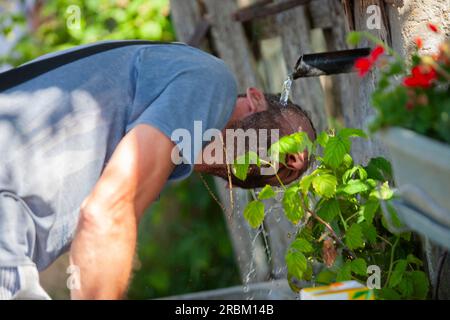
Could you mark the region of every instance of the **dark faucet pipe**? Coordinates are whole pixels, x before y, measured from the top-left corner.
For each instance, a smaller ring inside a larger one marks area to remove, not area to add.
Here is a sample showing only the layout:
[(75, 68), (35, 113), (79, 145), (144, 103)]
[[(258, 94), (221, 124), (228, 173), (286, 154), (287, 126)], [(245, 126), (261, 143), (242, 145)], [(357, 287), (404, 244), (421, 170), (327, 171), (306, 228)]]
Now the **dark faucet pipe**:
[(354, 49), (330, 52), (307, 54), (300, 56), (294, 69), (293, 75), (293, 79), (299, 79), (297, 78), (318, 76), (352, 72), (355, 61), (359, 58), (365, 57), (370, 54), (370, 48), (357, 48), (359, 49)]

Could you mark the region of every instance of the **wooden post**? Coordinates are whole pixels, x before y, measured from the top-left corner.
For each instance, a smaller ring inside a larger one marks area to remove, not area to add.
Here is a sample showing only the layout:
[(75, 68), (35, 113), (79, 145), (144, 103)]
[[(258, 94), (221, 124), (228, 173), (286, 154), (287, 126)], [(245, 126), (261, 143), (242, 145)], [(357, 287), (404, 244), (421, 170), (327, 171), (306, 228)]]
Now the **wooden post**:
[(261, 81), (257, 75), (255, 67), (255, 63), (241, 23), (232, 20), (232, 14), (236, 11), (237, 7), (235, 0), (224, 1), (214, 0), (204, 0), (208, 13), (208, 18), (212, 25), (212, 34), (215, 46), (220, 57), (229, 65), (236, 76), (240, 90), (244, 92), (246, 88), (253, 86), (262, 86)]
[[(241, 23), (237, 22), (232, 19), (232, 14), (236, 11), (238, 7), (235, 0), (229, 0), (225, 1), (217, 0), (203, 0), (208, 13), (208, 18), (212, 26), (212, 34), (214, 46), (220, 56), (230, 67), (237, 79), (240, 92), (245, 92), (246, 88), (253, 86), (262, 87), (262, 82), (257, 75), (255, 64), (252, 54)], [(256, 238), (257, 232), (249, 227), (247, 222), (244, 218), (242, 213), (248, 201), (248, 192), (237, 188), (233, 188), (234, 207), (231, 217), (227, 222), (241, 274), (241, 278), (245, 283), (252, 282), (257, 282), (267, 280), (269, 276), (269, 270), (263, 244), (260, 237)], [(219, 179), (215, 179), (217, 187), (220, 192), (222, 201), (229, 206), (230, 202), (228, 190), (224, 188), (226, 183)]]
[(172, 19), (177, 37), (179, 41), (185, 42), (189, 41), (194, 33), (197, 23), (201, 21), (202, 17), (201, 13), (201, 9), (198, 0), (170, 0), (170, 4)]
[[(346, 108), (344, 111), (344, 117), (346, 121), (346, 126), (358, 128), (366, 128), (368, 120), (374, 115), (374, 111), (370, 104), (370, 97), (371, 93), (374, 89), (377, 78), (376, 72), (373, 72), (369, 75), (359, 80), (353, 75), (354, 82), (351, 88), (348, 88), (352, 102), (348, 101), (351, 105), (351, 109)], [(355, 28), (358, 31), (368, 31), (388, 44), (390, 38), (389, 33), (389, 26), (386, 17), (386, 13), (384, 9), (384, 4), (382, 0), (355, 0), (353, 3), (353, 13)], [(352, 155), (356, 163), (366, 164), (370, 158), (376, 156), (387, 156), (387, 152), (384, 147), (376, 138), (372, 137), (371, 139), (354, 139), (352, 150)], [(381, 13), (380, 17), (375, 17), (372, 8), (379, 8), (376, 14)], [(360, 45), (362, 47), (372, 46), (367, 41), (363, 41)], [(373, 27), (372, 22), (379, 22), (379, 26)], [(369, 20), (374, 18), (380, 20)]]

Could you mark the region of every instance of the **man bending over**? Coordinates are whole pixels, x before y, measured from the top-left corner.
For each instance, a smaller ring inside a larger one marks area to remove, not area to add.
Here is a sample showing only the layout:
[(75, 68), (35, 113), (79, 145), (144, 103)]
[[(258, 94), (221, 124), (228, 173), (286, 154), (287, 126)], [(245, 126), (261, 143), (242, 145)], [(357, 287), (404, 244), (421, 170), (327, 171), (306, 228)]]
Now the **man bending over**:
[[(72, 299), (114, 299), (123, 297), (128, 285), (136, 243), (138, 224), (145, 209), (154, 202), (168, 181), (186, 178), (193, 170), (217, 175), (227, 179), (227, 168), (225, 163), (195, 164), (193, 160), (175, 165), (171, 154), (177, 143), (171, 139), (173, 131), (182, 128), (195, 135), (194, 122), (201, 121), (203, 131), (213, 128), (223, 130), (230, 128), (279, 129), (281, 136), (304, 130), (311, 139), (315, 138), (314, 128), (306, 115), (292, 103), (283, 109), (274, 98), (250, 87), (244, 95), (238, 96), (234, 77), (222, 61), (206, 53), (183, 44), (135, 44), (104, 51), (62, 65), (0, 92), (0, 298), (50, 298), (39, 285), (38, 270), (44, 269), (63, 253), (70, 249), (71, 264), (78, 268), (81, 286), (72, 290)], [(308, 167), (307, 156), (304, 152), (287, 156), (286, 165), (281, 165), (277, 175), (287, 184), (298, 178)], [(233, 184), (246, 188), (278, 184), (275, 175), (262, 175), (253, 169), (245, 182), (232, 176)], [(192, 144), (191, 156), (198, 157), (204, 144)]]

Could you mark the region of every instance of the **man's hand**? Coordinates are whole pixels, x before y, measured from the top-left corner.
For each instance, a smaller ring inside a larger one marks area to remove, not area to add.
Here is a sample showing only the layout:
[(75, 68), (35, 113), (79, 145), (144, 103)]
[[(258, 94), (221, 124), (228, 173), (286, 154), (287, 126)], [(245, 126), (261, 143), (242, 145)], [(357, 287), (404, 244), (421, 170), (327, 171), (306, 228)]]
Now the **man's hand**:
[(119, 144), (92, 192), (82, 203), (77, 232), (71, 248), (71, 263), (80, 268), (80, 290), (72, 290), (71, 294), (73, 299), (117, 299), (122, 297), (127, 287), (132, 267), (132, 263), (135, 250), (138, 223), (145, 209), (156, 199), (167, 180), (174, 167), (170, 157), (174, 144), (170, 139), (158, 130), (148, 125), (138, 125), (127, 134)]

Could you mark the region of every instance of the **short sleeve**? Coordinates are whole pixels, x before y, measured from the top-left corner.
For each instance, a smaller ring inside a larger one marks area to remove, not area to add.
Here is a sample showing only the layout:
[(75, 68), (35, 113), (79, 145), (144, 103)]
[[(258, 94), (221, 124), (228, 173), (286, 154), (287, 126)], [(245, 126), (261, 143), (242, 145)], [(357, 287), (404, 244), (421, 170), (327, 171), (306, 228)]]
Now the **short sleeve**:
[[(177, 165), (169, 180), (177, 180), (187, 177), (192, 171), (195, 160), (206, 143), (202, 139), (204, 131), (213, 128), (222, 130), (226, 124), (234, 108), (237, 96), (237, 85), (234, 77), (224, 62), (199, 50), (185, 46), (179, 46), (178, 55), (174, 47), (173, 58), (168, 60), (168, 53), (160, 59), (160, 65), (154, 60), (160, 56), (152, 52), (143, 52), (139, 58), (137, 68), (134, 103), (127, 131), (139, 124), (147, 124), (158, 129), (178, 145), (183, 142), (184, 148), (180, 148), (183, 160), (182, 164)], [(185, 148), (187, 141), (184, 139), (190, 139), (190, 148)], [(183, 138), (178, 137), (180, 132), (184, 132)]]

